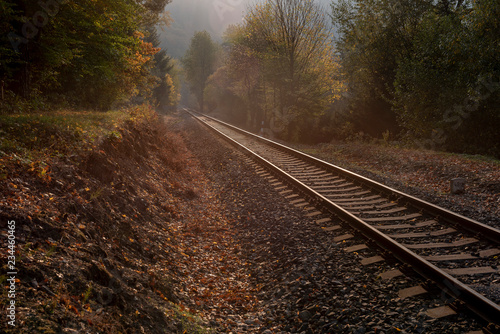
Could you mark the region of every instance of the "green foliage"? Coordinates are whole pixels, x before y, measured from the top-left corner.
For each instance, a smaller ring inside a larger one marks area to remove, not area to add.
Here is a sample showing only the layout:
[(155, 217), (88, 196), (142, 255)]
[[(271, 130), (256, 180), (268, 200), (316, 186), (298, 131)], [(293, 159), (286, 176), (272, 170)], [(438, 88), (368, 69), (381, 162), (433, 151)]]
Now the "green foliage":
[(346, 107), (351, 113), (350, 121), (360, 130), (376, 136), (388, 129), (392, 131), (397, 130), (396, 118), (394, 113), (391, 109), (391, 102), (393, 98), (393, 84), (397, 70), (399, 61), (412, 53), (412, 39), (419, 22), (424, 13), (431, 8), (431, 1), (425, 0), (384, 1), (380, 0), (361, 1), (355, 0), (342, 0), (337, 3), (332, 4), (332, 19), (338, 30), (339, 34), (336, 44), (339, 53), (345, 81), (349, 90)]
[[(14, 8), (16, 6), (10, 1), (0, 0), (0, 73), (5, 73), (12, 76), (11, 69), (19, 60), (15, 56), (15, 51), (10, 45), (8, 37), (9, 33), (13, 28), (11, 23), (18, 18), (18, 17)], [(4, 80), (4, 77), (0, 76), (0, 80)]]
[(45, 257), (48, 258), (49, 258), (56, 252), (57, 248), (57, 244), (53, 243), (49, 249), (45, 254)]
[(175, 320), (179, 323), (178, 328), (178, 333), (195, 334), (210, 334), (215, 333), (215, 330), (209, 327), (205, 327), (201, 319), (196, 315), (190, 312), (185, 307), (175, 304), (171, 303), (171, 309), (167, 311), (167, 314), (172, 315)]
[[(151, 92), (152, 101), (159, 111), (165, 112), (174, 110), (180, 98), (179, 93), (179, 81), (177, 64), (175, 60), (168, 56), (165, 50), (162, 50), (154, 55), (153, 62), (153, 66), (151, 70), (156, 85)], [(159, 36), (156, 27), (150, 27), (148, 30), (148, 34), (146, 41), (152, 44), (152, 46), (157, 47), (160, 45)]]
[(358, 131), (381, 137), (386, 130), (396, 134), (401, 131), (405, 137), (418, 146), (435, 149), (445, 149), (462, 152), (476, 152), (499, 155), (498, 130), (500, 123), (500, 112), (498, 107), (500, 71), (498, 59), (500, 41), (498, 36), (500, 5), (496, 0), (474, 1), (450, 1), (408, 0), (395, 2), (382, 0), (343, 0), (332, 5), (332, 18), (340, 33), (336, 42), (348, 91), (339, 110), (345, 115), (345, 120)]
[(15, 3), (8, 1), (0, 1), (1, 13), (0, 36), (0, 56), (2, 60), (0, 68), (0, 79), (5, 81), (7, 90), (29, 101), (37, 96), (44, 96), (46, 101), (58, 104), (65, 101), (71, 105), (102, 110), (107, 110), (115, 103), (126, 100), (135, 95), (148, 97), (148, 93), (158, 82), (151, 73), (155, 60), (153, 56), (160, 50), (144, 40), (147, 27), (155, 24), (164, 7), (170, 0), (156, 0), (144, 1), (122, 0), (112, 1), (108, 0), (60, 1), (44, 1), (38, 2), (22, 0)]
[(92, 282), (90, 282), (87, 289), (83, 295), (82, 303), (85, 304), (89, 299), (92, 294), (93, 287), (92, 286)]
[(500, 4), (496, 1), (488, 1), (472, 2), (467, 6), (445, 11), (439, 10), (428, 12), (420, 23), (418, 32), (413, 41), (413, 54), (401, 60), (394, 86), (396, 90), (395, 105), (407, 134), (410, 139), (415, 138), (418, 145), (428, 148), (446, 148), (453, 151), (499, 155), (498, 132), (500, 125), (500, 108), (497, 103), (500, 96), (500, 69), (498, 59), (500, 52), (500, 38), (494, 31), (500, 28)]
[(182, 60), (182, 62), (186, 76), (186, 80), (189, 82), (191, 91), (197, 98), (201, 112), (204, 110), (204, 92), (209, 76), (215, 71), (215, 64), (217, 57), (217, 47), (210, 35), (207, 31), (196, 32), (191, 41), (190, 46)]
[[(464, 96), (466, 91), (461, 83), (467, 80), (467, 73), (458, 71), (460, 66), (457, 62), (464, 52), (459, 49), (464, 45), (456, 40), (460, 38), (457, 34), (462, 23), (450, 16), (441, 17), (437, 13), (431, 12), (422, 19), (419, 31), (414, 38), (414, 53), (401, 61), (395, 82), (397, 107), (401, 106), (399, 111), (403, 126), (413, 131), (415, 136), (429, 135), (434, 125), (442, 120), (442, 110), (453, 105), (454, 101), (458, 101), (460, 96)], [(449, 39), (458, 43), (448, 43)]]

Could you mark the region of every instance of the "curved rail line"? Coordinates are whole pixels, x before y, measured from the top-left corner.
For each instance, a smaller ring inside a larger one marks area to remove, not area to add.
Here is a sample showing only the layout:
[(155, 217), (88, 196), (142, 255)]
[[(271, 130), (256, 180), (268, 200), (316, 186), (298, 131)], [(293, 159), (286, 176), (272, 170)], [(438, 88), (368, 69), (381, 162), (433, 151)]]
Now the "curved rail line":
[[(315, 206), (341, 218), (356, 230), (377, 244), (394, 257), (411, 268), (426, 279), (430, 280), (443, 291), (454, 298), (495, 327), (500, 331), (500, 306), (457, 278), (462, 275), (491, 273), (500, 275), (497, 257), (500, 252), (500, 230), (496, 229), (384, 185), (270, 140), (258, 136), (211, 117), (187, 111), (196, 119), (242, 151), (259, 164), (264, 166), (279, 179), (298, 191)], [(471, 262), (469, 266), (447, 269), (437, 265), (448, 261)], [(453, 250), (467, 248), (472, 244), (478, 245), (473, 252), (449, 253)], [(477, 261), (489, 259), (488, 266), (477, 266)], [(405, 244), (395, 240), (411, 240)], [(389, 233), (400, 230), (407, 233)], [(432, 242), (417, 241), (426, 238)]]

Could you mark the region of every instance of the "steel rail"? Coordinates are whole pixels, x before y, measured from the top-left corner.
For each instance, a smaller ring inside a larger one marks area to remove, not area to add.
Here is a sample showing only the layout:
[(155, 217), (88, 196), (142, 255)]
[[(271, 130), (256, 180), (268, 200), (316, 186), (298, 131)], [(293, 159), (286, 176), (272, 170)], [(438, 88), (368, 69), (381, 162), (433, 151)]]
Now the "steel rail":
[(363, 184), (367, 187), (385, 194), (390, 199), (398, 201), (398, 203), (409, 204), (418, 209), (423, 210), (445, 220), (447, 222), (456, 225), (473, 233), (480, 234), (482, 238), (487, 239), (493, 243), (500, 244), (500, 230), (494, 228), (464, 216), (441, 207), (397, 190), (370, 179), (329, 163), (307, 154), (281, 144), (263, 137), (259, 136), (207, 115), (199, 114), (241, 133), (248, 135), (262, 142), (290, 153), (319, 167), (324, 168), (347, 178)]
[[(187, 111), (198, 121), (232, 144), (254, 160), (263, 165), (280, 179), (292, 186), (333, 214), (348, 222), (354, 228), (370, 239), (375, 241), (378, 245), (388, 251), (396, 258), (412, 267), (421, 276), (432, 281), (446, 294), (463, 302), (465, 306), (485, 320), (490, 323), (500, 325), (500, 306), (437, 267), (371, 226), (341, 207), (298, 180), (267, 160), (252, 151), (209, 124), (205, 122), (191, 112)], [(286, 149), (290, 152), (296, 152), (302, 157), (302, 153), (277, 143), (260, 137), (208, 116), (201, 115), (238, 131), (268, 143), (275, 143), (277, 147)], [(314, 161), (321, 161), (313, 157), (308, 156)], [(327, 166), (337, 167), (326, 162)], [(351, 176), (352, 172), (346, 171)]]

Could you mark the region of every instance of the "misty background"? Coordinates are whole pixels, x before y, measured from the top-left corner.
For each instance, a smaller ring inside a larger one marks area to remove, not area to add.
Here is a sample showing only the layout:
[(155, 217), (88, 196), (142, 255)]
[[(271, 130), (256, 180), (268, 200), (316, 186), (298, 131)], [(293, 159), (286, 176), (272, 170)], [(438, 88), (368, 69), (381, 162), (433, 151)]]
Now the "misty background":
[[(215, 41), (220, 41), (225, 30), (230, 24), (240, 23), (245, 13), (246, 8), (262, 0), (174, 0), (165, 8), (168, 10), (173, 21), (170, 26), (159, 29), (161, 44), (162, 49), (166, 50), (169, 55), (175, 58), (181, 58), (189, 46), (190, 41), (195, 32), (207, 30)], [(331, 0), (315, 0), (329, 13)]]

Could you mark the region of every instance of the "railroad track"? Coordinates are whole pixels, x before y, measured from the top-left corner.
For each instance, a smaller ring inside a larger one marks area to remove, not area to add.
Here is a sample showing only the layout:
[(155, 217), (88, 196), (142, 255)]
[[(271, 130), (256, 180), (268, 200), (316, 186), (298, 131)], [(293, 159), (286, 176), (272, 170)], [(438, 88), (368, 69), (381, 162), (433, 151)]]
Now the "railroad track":
[[(295, 206), (307, 208), (309, 217), (317, 217), (317, 223), (326, 223), (332, 220), (327, 216), (332, 214), (339, 217), (359, 233), (382, 249), (383, 256), (364, 259), (365, 263), (373, 263), (388, 258), (395, 258), (428, 281), (427, 283), (404, 292), (409, 296), (426, 292), (430, 286), (437, 287), (450, 298), (448, 309), (466, 307), (489, 323), (488, 331), (492, 333), (500, 332), (500, 299), (498, 292), (488, 290), (488, 282), (500, 282), (500, 230), (491, 227), (414, 197), (272, 141), (255, 135), (210, 117), (190, 112), (192, 116), (243, 151), (277, 179), (276, 185), (281, 194), (287, 196)], [(347, 233), (336, 237), (333, 241), (340, 241), (352, 238), (352, 234)], [(347, 251), (358, 251), (369, 246), (359, 243)], [(339, 230), (342, 226), (329, 226), (329, 230)], [(393, 271), (386, 276), (402, 274)], [(447, 313), (447, 309), (436, 311)]]

